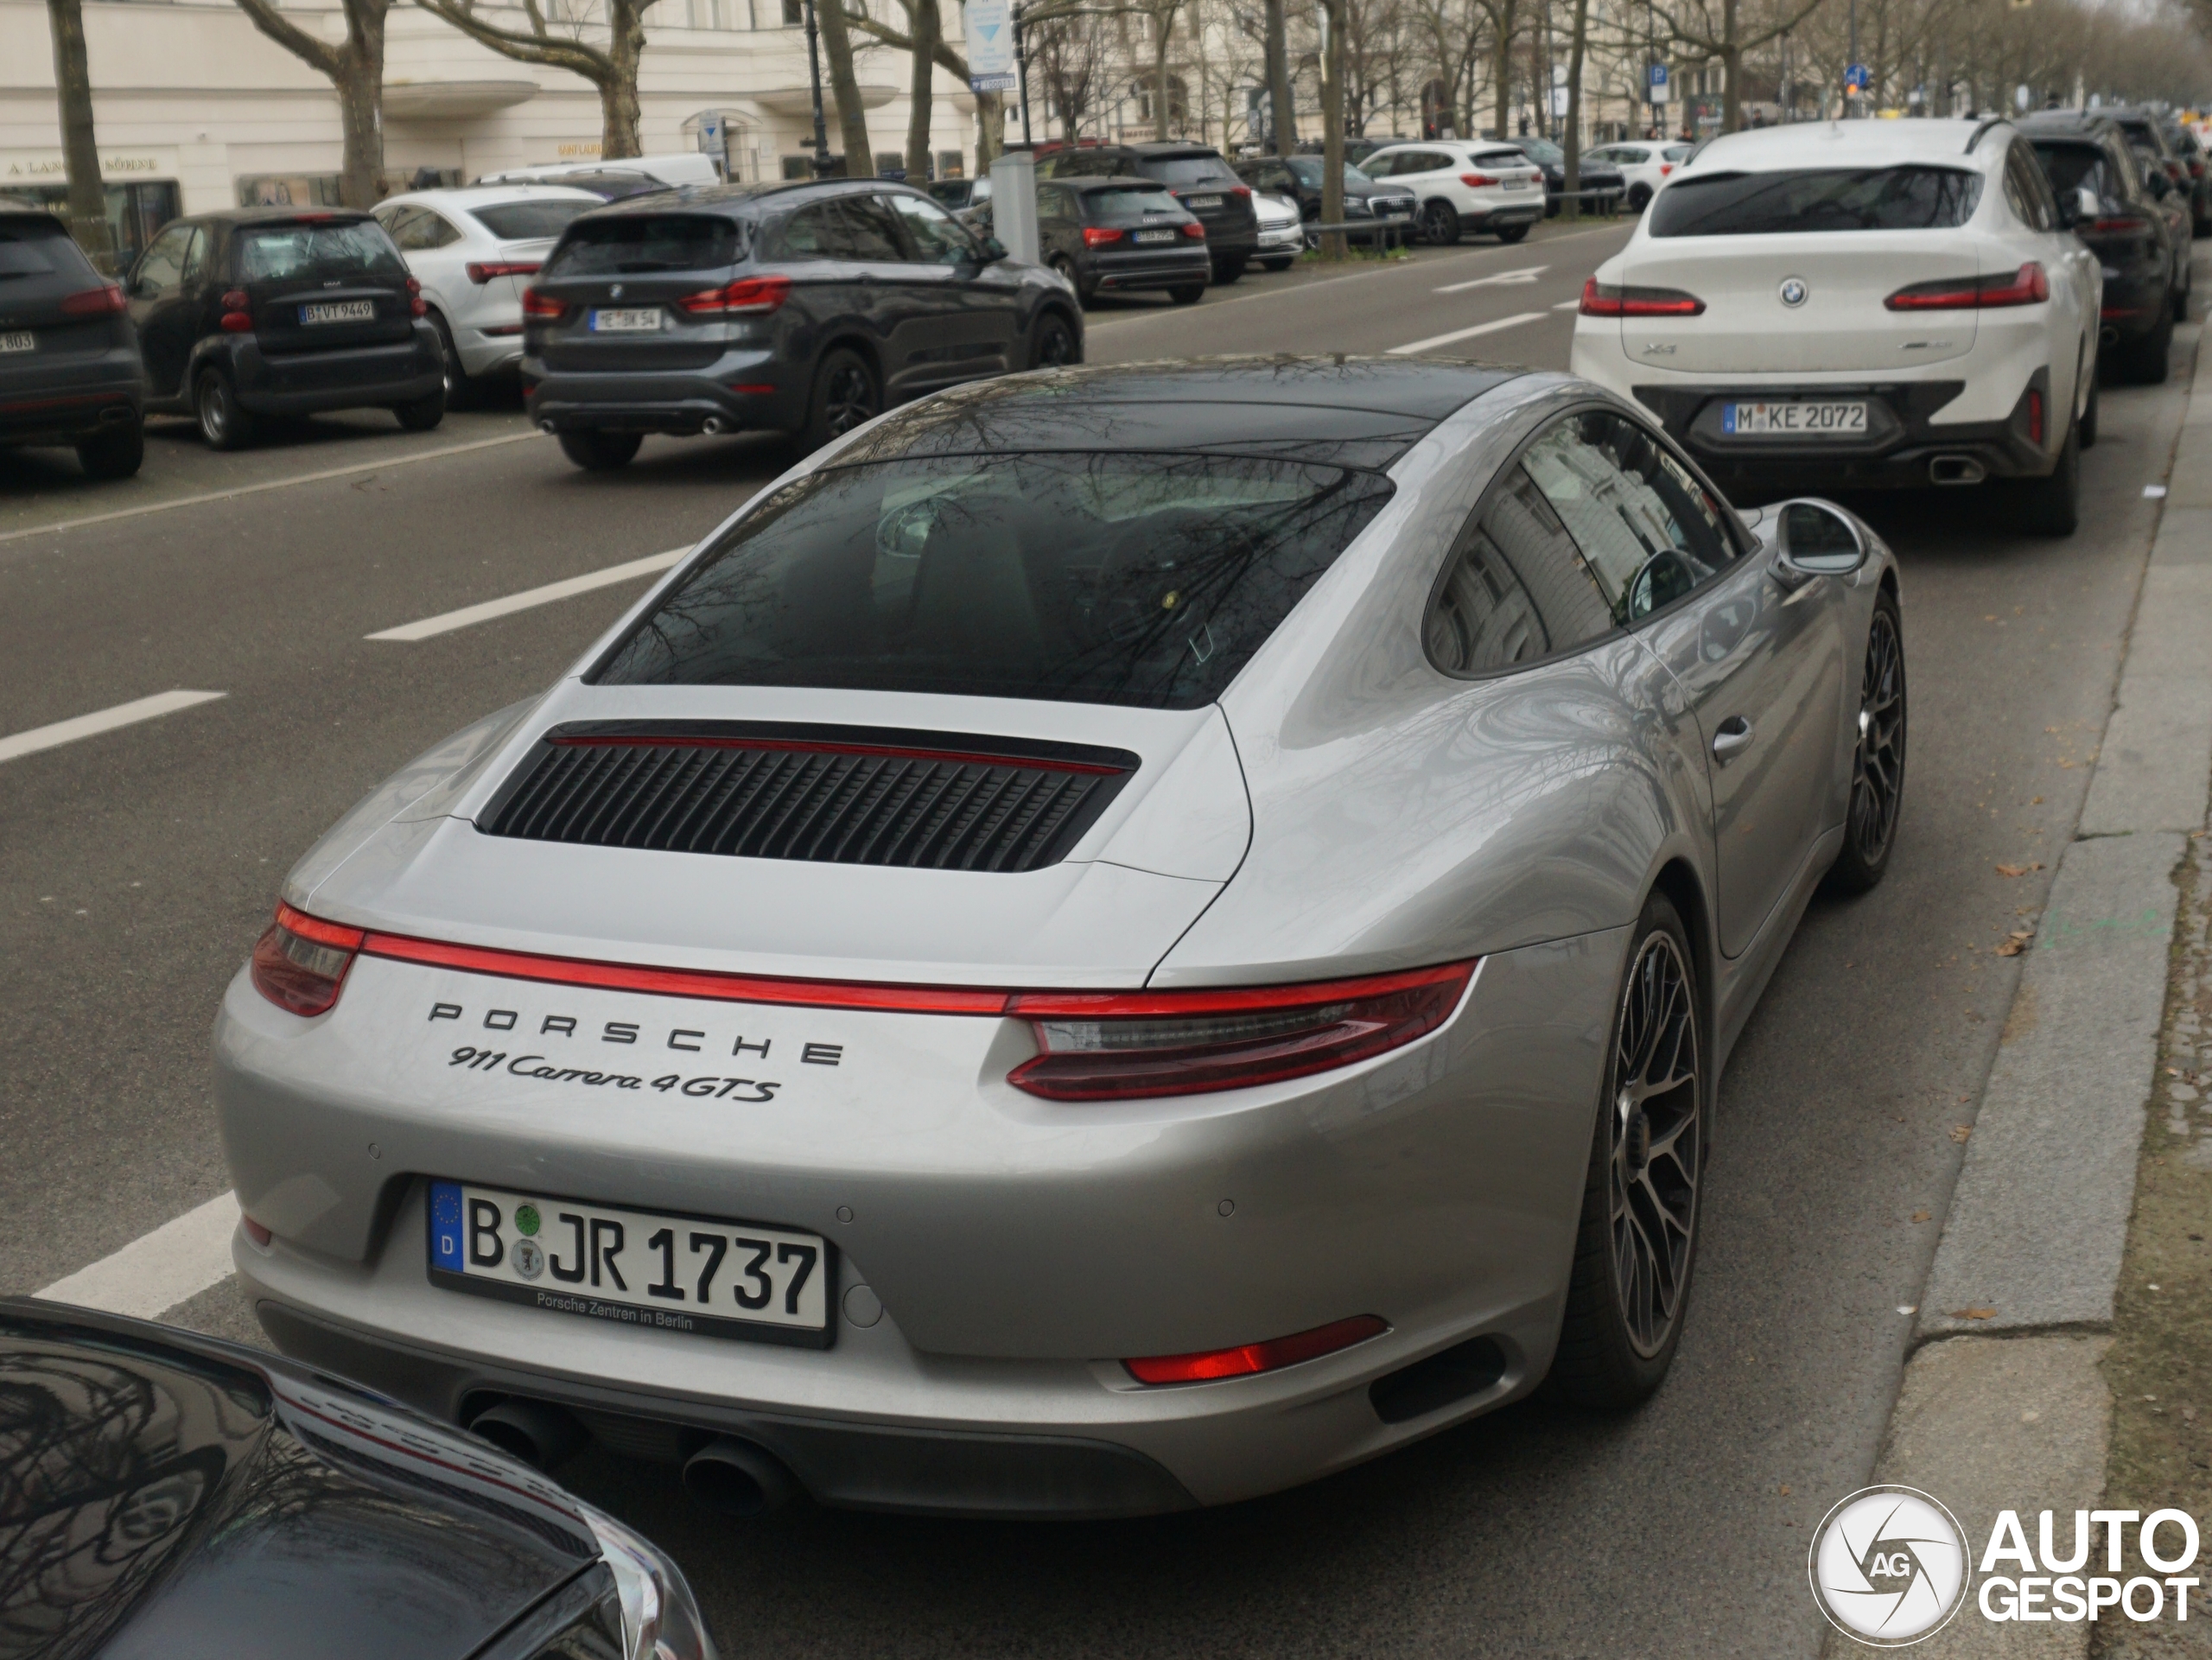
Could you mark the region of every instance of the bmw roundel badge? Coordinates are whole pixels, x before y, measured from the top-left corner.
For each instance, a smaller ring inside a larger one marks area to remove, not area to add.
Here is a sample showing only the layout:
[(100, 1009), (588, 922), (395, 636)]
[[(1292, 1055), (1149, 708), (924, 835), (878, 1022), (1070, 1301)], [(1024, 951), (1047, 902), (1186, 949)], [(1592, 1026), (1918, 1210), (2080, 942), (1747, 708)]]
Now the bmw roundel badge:
[(1791, 277), (1784, 279), (1780, 285), (1779, 296), (1783, 305), (1792, 308), (1802, 306), (1808, 296), (1808, 288), (1802, 278)]

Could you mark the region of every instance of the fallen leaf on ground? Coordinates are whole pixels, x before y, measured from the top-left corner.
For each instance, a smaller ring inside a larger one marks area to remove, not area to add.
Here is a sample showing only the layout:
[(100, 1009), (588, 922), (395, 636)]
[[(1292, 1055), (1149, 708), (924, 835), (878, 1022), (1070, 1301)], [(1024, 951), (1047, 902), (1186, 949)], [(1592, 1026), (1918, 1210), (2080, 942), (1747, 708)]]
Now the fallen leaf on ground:
[(2032, 930), (2015, 930), (1996, 949), (1998, 956), (2009, 957), (2018, 955), (2029, 948), (2034, 938)]
[(2041, 795), (2037, 795), (2031, 798), (2031, 805), (2042, 805), (2044, 799)]
[(2018, 864), (1997, 863), (1994, 868), (1999, 875), (2008, 878), (2015, 878), (2045, 868), (2040, 861)]
[(1972, 1133), (1972, 1127), (1966, 1125), (1954, 1126), (1950, 1133), (1950, 1139), (1955, 1143), (1963, 1144), (1968, 1141)]
[(1928, 1210), (1923, 1209), (1912, 1213), (1910, 1220), (1916, 1223), (1929, 1220), (1932, 1213)]
[(1779, 1488), (1779, 1495), (1785, 1497), (1789, 1496), (1792, 1489), (1787, 1485), (1782, 1485)]
[(1974, 1306), (1949, 1312), (1949, 1318), (1974, 1320), (1985, 1320), (1993, 1318), (1997, 1311), (1992, 1307)]

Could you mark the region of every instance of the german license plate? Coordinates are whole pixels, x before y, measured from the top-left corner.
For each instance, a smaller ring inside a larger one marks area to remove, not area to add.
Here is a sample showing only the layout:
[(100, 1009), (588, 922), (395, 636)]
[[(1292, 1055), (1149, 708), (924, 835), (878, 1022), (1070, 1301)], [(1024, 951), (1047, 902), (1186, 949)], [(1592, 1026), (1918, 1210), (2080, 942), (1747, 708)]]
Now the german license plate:
[(429, 1274), (433, 1284), (560, 1313), (658, 1330), (820, 1347), (830, 1345), (829, 1283), (833, 1272), (825, 1240), (810, 1233), (747, 1223), (652, 1212), (433, 1180), (429, 1206)]
[(1867, 405), (1862, 402), (1823, 402), (1794, 401), (1770, 403), (1728, 403), (1722, 407), (1722, 431), (1732, 436), (1864, 436), (1867, 429)]
[(1509, 178), (1503, 181), (1503, 188), (1510, 191), (1530, 188), (1532, 181), (1523, 178)]
[(29, 331), (0, 333), (0, 353), (26, 353), (35, 350), (35, 334)]
[(658, 332), (663, 328), (664, 312), (660, 307), (646, 308), (601, 308), (592, 310), (589, 327), (593, 332), (623, 333)]
[(1187, 199), (1187, 206), (1194, 210), (1217, 208), (1223, 205), (1223, 198), (1218, 195), (1207, 196), (1196, 196)]
[(1170, 243), (1177, 240), (1179, 233), (1173, 230), (1140, 230), (1133, 232), (1132, 240), (1139, 244), (1157, 244)]
[(365, 300), (304, 304), (299, 308), (301, 324), (308, 326), (375, 321), (374, 302)]

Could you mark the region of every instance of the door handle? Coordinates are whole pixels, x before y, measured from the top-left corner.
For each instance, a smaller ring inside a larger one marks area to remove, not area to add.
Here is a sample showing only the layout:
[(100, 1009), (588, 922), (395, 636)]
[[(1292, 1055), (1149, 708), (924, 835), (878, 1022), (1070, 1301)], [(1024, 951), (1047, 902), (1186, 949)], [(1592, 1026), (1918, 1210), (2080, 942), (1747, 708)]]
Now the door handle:
[(1712, 754), (1717, 761), (1724, 766), (1747, 749), (1756, 735), (1751, 723), (1742, 716), (1732, 716), (1719, 724), (1712, 743)]

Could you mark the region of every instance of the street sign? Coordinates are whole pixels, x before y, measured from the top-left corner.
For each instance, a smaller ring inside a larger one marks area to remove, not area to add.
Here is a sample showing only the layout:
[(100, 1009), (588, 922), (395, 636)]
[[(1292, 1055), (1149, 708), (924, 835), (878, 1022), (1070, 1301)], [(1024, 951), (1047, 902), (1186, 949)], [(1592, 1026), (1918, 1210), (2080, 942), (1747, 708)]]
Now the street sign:
[(1844, 79), (1844, 84), (1847, 91), (1855, 93), (1864, 94), (1871, 84), (1871, 76), (1868, 67), (1863, 64), (1852, 64), (1847, 69)]
[(1016, 90), (1018, 84), (1014, 55), (1014, 32), (1007, 0), (967, 0), (964, 10), (968, 63), (971, 90), (980, 92), (1003, 92)]
[(1666, 63), (1655, 61), (1647, 65), (1647, 84), (1654, 89), (1665, 89), (1669, 84), (1669, 70)]

